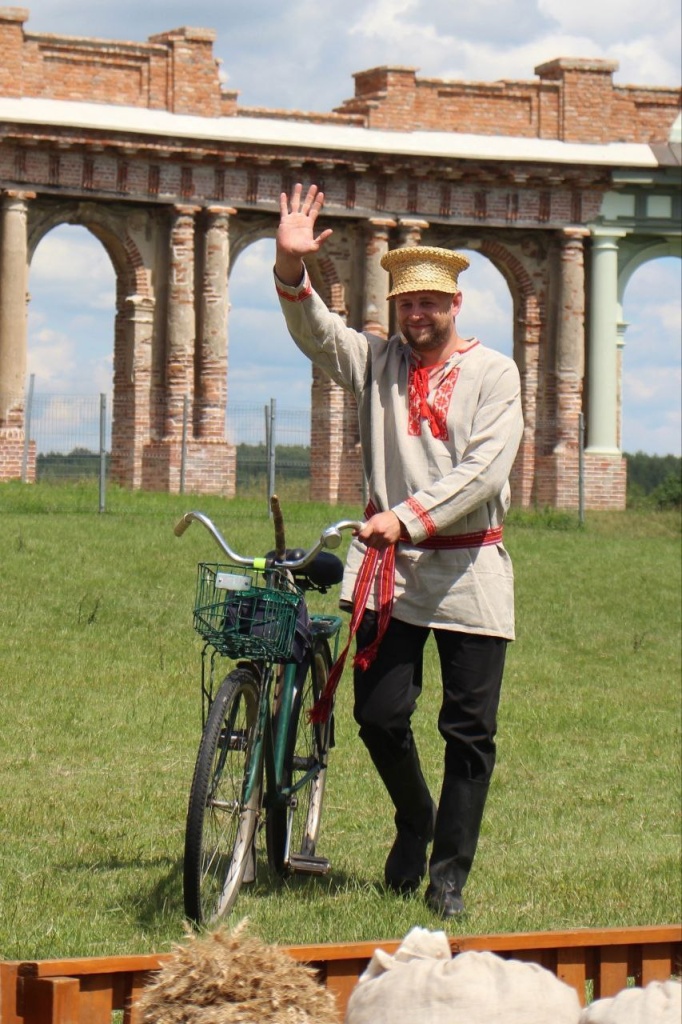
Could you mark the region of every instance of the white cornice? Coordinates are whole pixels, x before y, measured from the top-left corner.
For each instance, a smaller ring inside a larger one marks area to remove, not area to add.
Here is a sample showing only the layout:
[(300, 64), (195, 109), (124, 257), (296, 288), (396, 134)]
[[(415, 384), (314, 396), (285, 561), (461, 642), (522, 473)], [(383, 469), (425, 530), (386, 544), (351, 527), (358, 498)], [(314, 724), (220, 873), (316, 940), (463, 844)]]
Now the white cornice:
[(351, 126), (317, 124), (298, 121), (235, 116), (214, 118), (183, 115), (142, 108), (42, 99), (0, 97), (0, 121), (34, 126), (128, 133), (174, 139), (291, 147), (359, 153), (473, 160), (519, 161), (616, 167), (655, 168), (659, 164), (649, 145), (629, 143), (583, 144), (541, 139), (423, 131), (410, 132), (382, 131)]

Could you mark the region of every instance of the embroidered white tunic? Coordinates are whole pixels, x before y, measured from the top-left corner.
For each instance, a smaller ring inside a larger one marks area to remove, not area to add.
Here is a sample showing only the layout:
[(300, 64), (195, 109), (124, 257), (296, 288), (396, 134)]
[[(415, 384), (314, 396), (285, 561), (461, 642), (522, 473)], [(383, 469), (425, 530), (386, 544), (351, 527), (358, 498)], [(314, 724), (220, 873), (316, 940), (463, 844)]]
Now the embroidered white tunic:
[[(420, 548), (420, 542), (500, 529), (510, 502), (509, 475), (523, 431), (518, 368), (512, 360), (474, 340), (466, 350), (454, 353), (443, 365), (438, 385), (428, 396), (437, 421), (433, 428), (421, 415), (414, 377), (415, 358), (399, 335), (386, 339), (352, 330), (312, 290), (307, 273), (299, 286), (290, 287), (275, 279), (288, 330), (299, 348), (320, 368), (356, 398), (364, 468), (371, 502), (377, 511), (394, 510), (412, 541), (397, 545), (393, 618), (421, 626), (514, 638), (513, 570), (509, 555), (501, 542), (462, 548)], [(349, 604), (366, 546), (354, 539), (349, 550), (340, 601)], [(375, 607), (371, 596), (367, 607)]]

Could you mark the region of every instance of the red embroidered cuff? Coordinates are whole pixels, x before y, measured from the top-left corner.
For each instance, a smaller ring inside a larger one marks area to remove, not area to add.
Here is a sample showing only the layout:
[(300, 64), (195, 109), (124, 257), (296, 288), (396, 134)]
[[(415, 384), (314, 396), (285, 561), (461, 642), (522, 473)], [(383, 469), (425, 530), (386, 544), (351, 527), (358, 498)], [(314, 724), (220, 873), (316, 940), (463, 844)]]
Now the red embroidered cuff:
[(413, 498), (408, 498), (405, 503), (418, 519), (429, 537), (436, 533), (437, 529), (436, 525), (429, 513), (423, 506)]
[(312, 293), (312, 289), (307, 271), (308, 270), (304, 270), (303, 277), (293, 293), (289, 290), (284, 289), (290, 286), (284, 286), (275, 275), (275, 281), (277, 294), (283, 299), (290, 302), (301, 302), (308, 298)]

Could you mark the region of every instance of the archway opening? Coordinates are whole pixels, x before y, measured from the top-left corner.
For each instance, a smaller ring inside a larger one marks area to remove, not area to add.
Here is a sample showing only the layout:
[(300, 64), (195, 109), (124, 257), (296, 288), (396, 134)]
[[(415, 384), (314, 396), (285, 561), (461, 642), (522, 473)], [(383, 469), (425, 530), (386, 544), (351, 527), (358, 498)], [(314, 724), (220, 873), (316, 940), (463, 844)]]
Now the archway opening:
[[(279, 473), (277, 487), (280, 492), (283, 476), (287, 482), (286, 495), (307, 493), (310, 465), (310, 420), (312, 371), (310, 362), (297, 348), (287, 331), (275, 289), (272, 269), (275, 256), (274, 239), (263, 239), (250, 245), (237, 259), (230, 276), (229, 289), (230, 301), (226, 430), (228, 439), (237, 445), (237, 493), (268, 489), (264, 479), (272, 472)], [(268, 451), (274, 454), (274, 463), (268, 460)]]
[(236, 260), (230, 279), (230, 309), (228, 371), (228, 401), (231, 406), (255, 405), (261, 407), (274, 398), (281, 409), (298, 410), (309, 408), (311, 379), (310, 362), (297, 348), (286, 330), (275, 288), (272, 269), (275, 257), (275, 244), (273, 239), (263, 239), (250, 245)]
[(640, 452), (650, 455), (680, 455), (682, 436), (680, 409), (681, 377), (682, 282), (679, 257), (654, 258), (638, 268), (628, 282), (624, 295), (623, 318), (626, 325), (622, 355), (622, 390), (621, 449), (630, 455)]
[(31, 400), (30, 417), (30, 435), (36, 441), (38, 479), (97, 472), (102, 406), (99, 396), (105, 395), (105, 446), (109, 449), (116, 279), (113, 266), (103, 245), (85, 227), (63, 224), (52, 229), (38, 244), (29, 267), (29, 287), (27, 367)]
[(458, 332), (465, 337), (475, 336), (485, 345), (512, 358), (514, 337), (513, 318), (513, 300), (504, 277), (488, 258), (473, 250), (461, 249), (470, 261), (470, 266), (460, 277), (458, 282), (463, 294), (463, 305), (457, 321)]

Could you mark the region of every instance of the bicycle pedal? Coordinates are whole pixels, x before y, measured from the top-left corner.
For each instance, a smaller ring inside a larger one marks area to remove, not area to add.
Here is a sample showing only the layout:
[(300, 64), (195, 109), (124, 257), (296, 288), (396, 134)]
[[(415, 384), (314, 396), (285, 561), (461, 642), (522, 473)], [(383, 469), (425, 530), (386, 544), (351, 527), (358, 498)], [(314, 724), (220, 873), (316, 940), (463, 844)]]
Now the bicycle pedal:
[(292, 872), (305, 874), (324, 875), (328, 873), (331, 867), (330, 861), (326, 858), (322, 857), (308, 856), (300, 854), (291, 854), (289, 858), (289, 866)]

